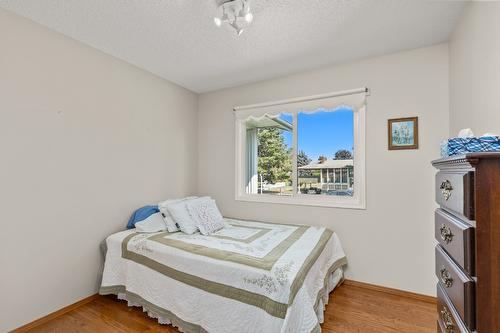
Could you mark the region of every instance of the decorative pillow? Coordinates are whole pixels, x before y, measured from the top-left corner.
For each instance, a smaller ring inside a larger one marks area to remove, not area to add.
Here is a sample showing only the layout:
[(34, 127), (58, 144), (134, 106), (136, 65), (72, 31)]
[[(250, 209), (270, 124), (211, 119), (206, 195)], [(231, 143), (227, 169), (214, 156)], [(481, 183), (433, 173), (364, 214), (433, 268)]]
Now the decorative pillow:
[(170, 232), (175, 232), (180, 231), (179, 227), (175, 222), (169, 212), (168, 207), (169, 205), (187, 200), (189, 200), (197, 198), (198, 197), (193, 196), (192, 197), (188, 197), (180, 199), (172, 199), (161, 202), (158, 205), (159, 210), (162, 214), (164, 220), (167, 226), (167, 230)]
[(127, 225), (127, 229), (131, 229), (134, 228), (136, 223), (143, 220), (147, 218), (153, 214), (157, 213), (160, 211), (158, 207), (159, 206), (155, 206), (149, 205), (140, 208), (135, 211), (131, 216), (129, 220)]
[(190, 215), (186, 204), (192, 201), (199, 200), (202, 198), (199, 199), (184, 200), (173, 203), (167, 204), (167, 209), (174, 223), (178, 226), (181, 231), (187, 234), (191, 234), (195, 233), (198, 229), (195, 222)]
[(142, 221), (135, 223), (135, 227), (138, 232), (151, 233), (168, 230), (165, 222), (161, 214), (161, 213), (158, 212), (149, 216), (149, 217)]
[(215, 200), (210, 199), (204, 200), (196, 199), (198, 200), (192, 200), (187, 203), (187, 209), (191, 217), (195, 222), (198, 228), (203, 235), (208, 235), (213, 233), (225, 227), (225, 222), (221, 214), (216, 205)]

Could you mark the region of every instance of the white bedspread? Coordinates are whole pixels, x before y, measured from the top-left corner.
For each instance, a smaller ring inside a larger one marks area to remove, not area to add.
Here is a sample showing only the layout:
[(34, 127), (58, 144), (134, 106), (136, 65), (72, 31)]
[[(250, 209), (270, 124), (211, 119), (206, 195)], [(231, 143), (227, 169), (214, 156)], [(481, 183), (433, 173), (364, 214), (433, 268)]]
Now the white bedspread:
[[(337, 235), (325, 228), (226, 219), (230, 226), (210, 236), (163, 232), (152, 234), (141, 234), (132, 229), (108, 236), (106, 258), (100, 294), (116, 294), (133, 305), (143, 306), (151, 315), (163, 323), (171, 323), (186, 332), (300, 332), (306, 333), (320, 331), (317, 311), (321, 312), (331, 290), (341, 277), (341, 267), (346, 264), (346, 258)], [(336, 279), (332, 279), (332, 272), (336, 272)]]

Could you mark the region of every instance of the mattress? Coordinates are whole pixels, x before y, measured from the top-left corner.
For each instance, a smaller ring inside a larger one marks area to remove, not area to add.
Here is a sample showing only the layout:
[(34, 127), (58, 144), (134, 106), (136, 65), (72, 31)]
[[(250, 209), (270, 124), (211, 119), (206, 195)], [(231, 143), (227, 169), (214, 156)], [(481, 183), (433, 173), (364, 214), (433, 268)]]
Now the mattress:
[(140, 306), (159, 322), (172, 324), (185, 333), (204, 332), (305, 332), (319, 332), (323, 309), (328, 299), (328, 294), (342, 278), (342, 268), (346, 263), (346, 257), (336, 233), (321, 227), (269, 223), (231, 219), (225, 219), (227, 227), (212, 235), (159, 232), (151, 234), (138, 233), (133, 229), (120, 232), (109, 236), (106, 241), (107, 249), (100, 294), (115, 294), (128, 301), (130, 306)]

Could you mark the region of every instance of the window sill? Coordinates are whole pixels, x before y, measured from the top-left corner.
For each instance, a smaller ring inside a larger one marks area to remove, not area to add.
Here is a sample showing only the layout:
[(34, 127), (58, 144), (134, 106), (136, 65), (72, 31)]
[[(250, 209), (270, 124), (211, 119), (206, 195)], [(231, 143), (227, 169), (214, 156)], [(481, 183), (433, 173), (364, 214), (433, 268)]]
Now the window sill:
[(280, 204), (297, 205), (306, 206), (327, 207), (334, 208), (357, 209), (362, 210), (366, 209), (366, 203), (360, 197), (332, 197), (317, 195), (319, 196), (311, 195), (303, 195), (299, 194), (292, 196), (282, 196), (263, 194), (246, 194), (242, 195), (237, 195), (235, 199), (238, 201), (266, 203)]

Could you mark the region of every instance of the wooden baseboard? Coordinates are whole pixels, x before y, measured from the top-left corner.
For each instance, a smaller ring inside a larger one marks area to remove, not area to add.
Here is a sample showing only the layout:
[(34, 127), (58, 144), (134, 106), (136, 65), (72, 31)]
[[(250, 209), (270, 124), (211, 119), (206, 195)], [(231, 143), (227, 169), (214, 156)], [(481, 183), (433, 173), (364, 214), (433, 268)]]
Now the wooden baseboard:
[(350, 280), (346, 279), (343, 283), (346, 285), (381, 292), (397, 296), (409, 298), (429, 303), (436, 304), (437, 302), (436, 297), (420, 294), (402, 290), (386, 287), (371, 284), (367, 283)]
[(13, 330), (9, 333), (19, 333), (26, 332), (36, 327), (54, 319), (61, 316), (66, 313), (78, 308), (98, 298), (100, 296), (97, 294), (95, 294), (76, 302), (61, 309), (51, 313), (34, 321)]
[[(429, 303), (436, 304), (436, 297), (429, 296), (411, 292), (385, 287), (357, 281), (346, 279), (341, 282), (346, 285), (360, 288), (384, 293), (413, 299)], [(11, 331), (11, 333), (22, 333), (34, 328), (82, 306), (98, 298), (99, 294), (95, 294), (47, 315), (36, 320)]]

